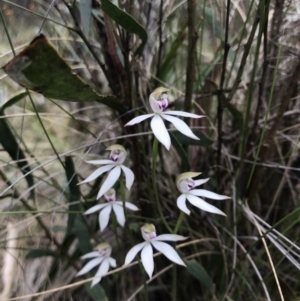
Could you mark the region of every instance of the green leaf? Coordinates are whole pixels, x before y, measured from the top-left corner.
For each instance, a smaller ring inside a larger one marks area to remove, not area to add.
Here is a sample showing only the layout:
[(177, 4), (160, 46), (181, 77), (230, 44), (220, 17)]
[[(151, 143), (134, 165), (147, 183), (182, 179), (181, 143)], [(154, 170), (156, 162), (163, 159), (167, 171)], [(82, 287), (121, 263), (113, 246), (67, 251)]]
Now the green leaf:
[(176, 38), (171, 45), (170, 49), (167, 53), (159, 70), (159, 77), (162, 81), (166, 81), (170, 73), (173, 72), (174, 68), (174, 64), (177, 59), (178, 59), (178, 55), (177, 53), (180, 48), (181, 48), (186, 36), (186, 27), (183, 23), (181, 32), (179, 32)]
[(35, 249), (30, 251), (29, 251), (26, 256), (26, 259), (31, 259), (38, 258), (46, 256), (50, 256), (52, 257), (59, 258), (61, 254), (56, 251), (47, 249)]
[(186, 153), (181, 143), (180, 144), (178, 140), (176, 137), (173, 132), (170, 132), (171, 141), (173, 146), (176, 150), (181, 159), (182, 167), (183, 170), (190, 170), (190, 166), (188, 158)]
[(29, 45), (2, 68), (14, 81), (27, 88), (42, 94), (46, 97), (68, 101), (85, 102), (96, 101), (122, 113), (126, 111), (125, 107), (116, 97), (111, 95), (105, 96), (97, 94), (94, 90), (80, 79), (77, 75), (73, 73), (71, 69), (64, 60), (60, 57), (55, 49), (45, 36), (41, 34), (32, 41)]
[(88, 230), (87, 226), (82, 217), (83, 216), (77, 215), (75, 220), (74, 223), (75, 234), (77, 237), (79, 241), (79, 247), (81, 251), (82, 254), (84, 254), (88, 253), (92, 251), (92, 245), (90, 241), (90, 234)]
[(243, 128), (243, 114), (235, 108), (235, 106), (230, 103), (227, 103), (226, 105), (226, 109), (230, 112), (233, 118), (233, 127), (236, 129), (242, 130)]
[[(67, 195), (68, 200), (71, 204), (69, 207), (69, 211), (78, 211), (78, 212), (82, 211), (82, 207), (80, 203), (72, 204), (72, 203), (80, 200), (81, 196), (80, 190), (79, 189), (77, 176), (73, 162), (72, 157), (70, 156), (66, 156), (65, 163), (65, 167), (68, 184), (69, 192)], [(76, 214), (69, 214), (68, 217), (68, 228), (67, 233), (71, 232), (76, 218)]]
[(79, 5), (80, 17), (81, 25), (83, 33), (87, 36), (89, 36), (91, 22), (92, 4), (92, 0), (85, 0), (83, 1), (79, 1)]
[(172, 132), (172, 136), (177, 139), (178, 142), (183, 145), (194, 145), (205, 146), (209, 146), (214, 142), (208, 138), (205, 134), (198, 130), (193, 130), (193, 133), (201, 140), (196, 140), (188, 137), (177, 131)]
[(26, 92), (22, 92), (13, 97), (4, 104), (3, 105), (0, 109), (0, 115), (4, 115), (5, 110), (9, 107), (15, 104), (28, 95), (28, 93)]
[(127, 13), (119, 8), (115, 5), (109, 0), (101, 0), (101, 7), (104, 12), (112, 19), (126, 30), (131, 33), (133, 33), (139, 36), (142, 41), (141, 45), (138, 48), (135, 53), (137, 54), (141, 53), (144, 47), (148, 37), (146, 31), (143, 26)]
[[(31, 170), (29, 166), (24, 153), (20, 147), (16, 139), (14, 134), (9, 126), (9, 125), (5, 118), (0, 118), (0, 142), (3, 148), (10, 156), (13, 160), (17, 162), (17, 165), (23, 174), (24, 174), (29, 188), (34, 186), (34, 180), (32, 175), (30, 172)], [(20, 100), (28, 94), (23, 92), (15, 96), (6, 102), (0, 109), (0, 117), (5, 117), (4, 112), (6, 108), (14, 104)], [(34, 189), (30, 189), (30, 196), (33, 200), (35, 197)]]
[(86, 283), (85, 286), (85, 288), (89, 294), (93, 299), (95, 301), (108, 301), (108, 299), (104, 290), (100, 284), (96, 285), (92, 288), (90, 287), (91, 285), (90, 283)]
[(193, 260), (186, 262), (187, 270), (191, 275), (201, 282), (207, 289), (211, 290), (213, 289), (213, 285), (212, 281), (207, 272), (197, 261)]

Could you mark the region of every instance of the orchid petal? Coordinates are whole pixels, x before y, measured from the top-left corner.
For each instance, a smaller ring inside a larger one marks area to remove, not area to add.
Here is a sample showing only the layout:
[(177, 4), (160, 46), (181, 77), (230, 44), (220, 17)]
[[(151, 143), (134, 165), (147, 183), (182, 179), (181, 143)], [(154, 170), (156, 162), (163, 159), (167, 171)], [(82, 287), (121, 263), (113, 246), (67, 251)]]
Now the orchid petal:
[(83, 213), (86, 215), (93, 213), (99, 210), (100, 210), (110, 204), (104, 203), (102, 204), (98, 204), (94, 206), (93, 206), (85, 212)]
[(153, 250), (151, 244), (150, 243), (146, 244), (141, 253), (141, 260), (147, 274), (148, 274), (149, 278), (151, 278), (154, 270), (154, 269)]
[(168, 150), (170, 149), (171, 143), (170, 137), (168, 132), (163, 121), (160, 116), (156, 115), (152, 118), (151, 123), (151, 128), (153, 132), (156, 137), (166, 148)]
[(186, 198), (185, 194), (181, 194), (177, 199), (177, 205), (179, 209), (188, 215), (190, 215), (191, 211), (187, 208), (186, 203)]
[(103, 183), (98, 193), (97, 198), (98, 199), (106, 193), (116, 182), (120, 176), (121, 170), (120, 166), (116, 166), (108, 175), (104, 182)]
[(106, 207), (101, 211), (99, 215), (99, 219), (100, 231), (102, 232), (107, 226), (109, 222), (110, 215), (112, 207), (113, 206), (108, 206)]
[(86, 183), (92, 181), (103, 174), (104, 173), (108, 171), (114, 167), (116, 165), (107, 165), (103, 166), (94, 171), (94, 172), (83, 181), (78, 184), (81, 184)]
[(131, 126), (135, 124), (139, 123), (153, 116), (154, 116), (153, 112), (152, 114), (147, 114), (139, 116), (136, 117), (132, 119), (132, 120), (125, 124), (125, 126)]
[(125, 175), (126, 187), (129, 191), (130, 190), (132, 185), (134, 181), (134, 173), (127, 167), (123, 165), (121, 165), (121, 167)]
[(221, 210), (216, 207), (193, 195), (189, 195), (188, 193), (187, 198), (191, 204), (202, 210), (209, 212), (226, 216)]
[(139, 209), (137, 206), (129, 202), (125, 202), (125, 207), (129, 209), (130, 210), (134, 211), (138, 211)]
[(177, 130), (186, 136), (190, 137), (191, 138), (196, 140), (200, 140), (192, 131), (186, 123), (180, 119), (176, 117), (163, 115), (163, 118), (172, 123)]
[(103, 261), (104, 257), (100, 257), (96, 258), (88, 262), (76, 275), (76, 276), (80, 276), (87, 273), (91, 270), (96, 266), (100, 264)]
[(166, 115), (164, 114), (179, 116), (185, 117), (196, 118), (201, 118), (206, 116), (200, 115), (199, 115), (191, 113), (179, 111), (164, 111), (163, 114)]
[(90, 258), (99, 257), (99, 252), (97, 251), (93, 251), (91, 252), (90, 252), (80, 257), (82, 259), (86, 259)]
[(180, 265), (186, 266), (185, 265), (185, 264), (179, 256), (175, 249), (166, 243), (159, 241), (152, 241), (152, 243), (153, 247), (164, 255), (171, 261)]
[(150, 240), (153, 241), (180, 241), (185, 240), (188, 238), (180, 235), (174, 234), (161, 234), (163, 235), (158, 235), (158, 236)]
[(100, 160), (94, 160), (84, 161), (87, 163), (96, 165), (111, 164), (115, 165), (115, 162), (111, 160), (107, 159), (104, 159)]
[(140, 250), (147, 244), (147, 242), (144, 242), (140, 243), (131, 248), (127, 254), (125, 260), (124, 265), (126, 265), (132, 262), (135, 257)]
[(211, 199), (217, 200), (221, 200), (230, 199), (230, 197), (224, 195), (220, 195), (210, 191), (202, 189), (193, 189), (195, 190), (191, 190), (187, 193), (197, 196), (204, 197)]
[(116, 267), (116, 260), (113, 258), (110, 257), (108, 258), (110, 266), (114, 268)]
[(123, 206), (122, 207), (116, 204), (112, 204), (113, 210), (116, 216), (116, 218), (119, 224), (123, 227), (125, 223), (125, 217), (124, 213)]
[(209, 181), (210, 178), (205, 178), (207, 179), (194, 180), (195, 184), (195, 188), (197, 186), (199, 186)]
[(107, 258), (104, 259), (97, 272), (94, 277), (95, 277), (93, 281), (92, 282), (91, 287), (92, 287), (101, 281), (102, 276), (106, 274), (108, 272), (109, 268), (109, 262)]

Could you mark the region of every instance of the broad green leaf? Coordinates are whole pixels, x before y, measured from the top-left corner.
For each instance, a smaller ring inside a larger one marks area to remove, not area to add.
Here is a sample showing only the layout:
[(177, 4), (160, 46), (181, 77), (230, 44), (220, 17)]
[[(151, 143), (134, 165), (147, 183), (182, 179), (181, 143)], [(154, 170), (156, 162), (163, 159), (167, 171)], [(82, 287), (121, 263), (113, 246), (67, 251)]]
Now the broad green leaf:
[(79, 5), (80, 17), (81, 25), (83, 33), (87, 36), (89, 36), (91, 22), (92, 4), (92, 0), (85, 0), (83, 1), (79, 1)]
[[(67, 156), (65, 160), (65, 167), (68, 184), (69, 192), (68, 190), (67, 196), (68, 200), (71, 204), (69, 207), (69, 211), (78, 211), (78, 212), (82, 211), (82, 207), (80, 203), (72, 204), (72, 202), (80, 201), (81, 195), (78, 184), (77, 176), (73, 162), (72, 158), (71, 156)], [(69, 214), (68, 217), (68, 228), (67, 233), (70, 233), (72, 230), (76, 216), (76, 214)]]
[(193, 260), (186, 262), (187, 270), (191, 275), (201, 282), (207, 289), (211, 290), (213, 289), (213, 285), (212, 281), (207, 272), (197, 261)]
[(86, 283), (85, 286), (85, 288), (91, 297), (92, 297), (94, 301), (108, 301), (108, 299), (104, 290), (102, 286), (98, 284), (99, 285), (95, 285), (92, 289), (90, 286), (92, 285), (90, 283)]
[(209, 146), (214, 142), (211, 140), (204, 134), (201, 131), (197, 130), (193, 130), (193, 133), (201, 140), (196, 140), (188, 137), (177, 131), (172, 132), (172, 136), (177, 139), (178, 142), (183, 145), (194, 145), (205, 146)]
[[(30, 172), (31, 170), (26, 159), (26, 157), (14, 135), (8, 123), (5, 118), (4, 112), (6, 108), (14, 104), (20, 100), (28, 94), (24, 92), (15, 96), (6, 102), (0, 109), (0, 142), (3, 148), (10, 156), (13, 160), (17, 162), (17, 165), (23, 174), (24, 174), (29, 188), (34, 186), (34, 180), (32, 175)], [(32, 189), (30, 192), (30, 196), (33, 200), (35, 197), (34, 190)]]
[(109, 0), (101, 0), (101, 9), (112, 19), (126, 30), (131, 33), (133, 33), (139, 36), (142, 41), (141, 45), (140, 45), (136, 51), (136, 55), (137, 54), (141, 53), (144, 47), (148, 37), (146, 31), (143, 26), (127, 13), (115, 5)]
[(64, 60), (60, 57), (55, 49), (45, 36), (41, 34), (32, 41), (29, 45), (2, 68), (14, 81), (27, 88), (42, 94), (46, 97), (68, 101), (81, 102), (88, 102), (95, 101), (106, 105), (112, 109), (116, 110), (123, 114), (126, 111), (124, 106), (116, 97), (111, 95), (107, 96), (99, 95), (89, 86), (80, 79), (77, 75), (73, 73), (71, 69)]
[(176, 150), (181, 159), (181, 162), (182, 170), (190, 170), (190, 166), (188, 158), (186, 152), (182, 146), (181, 142), (180, 144), (173, 132), (170, 132), (171, 141), (173, 146)]
[(48, 249), (36, 249), (29, 251), (26, 256), (26, 259), (31, 259), (38, 258), (46, 256), (50, 256), (53, 257), (58, 258), (60, 257), (60, 253), (56, 251)]
[(83, 216), (77, 215), (75, 220), (74, 223), (74, 231), (79, 241), (79, 247), (81, 251), (82, 254), (84, 254), (88, 253), (92, 251), (92, 246), (90, 240), (90, 234), (88, 230), (87, 225), (84, 221), (82, 217)]

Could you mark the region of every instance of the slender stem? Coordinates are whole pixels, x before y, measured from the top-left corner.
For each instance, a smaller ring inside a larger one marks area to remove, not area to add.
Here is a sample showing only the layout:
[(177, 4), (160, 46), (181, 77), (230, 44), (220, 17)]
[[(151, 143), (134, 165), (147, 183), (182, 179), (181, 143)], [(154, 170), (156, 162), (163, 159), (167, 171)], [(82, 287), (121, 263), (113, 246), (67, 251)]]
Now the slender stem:
[(163, 214), (163, 213), (159, 197), (156, 182), (156, 172), (155, 174), (156, 166), (156, 162), (158, 151), (158, 141), (155, 136), (154, 138), (152, 152), (152, 161), (153, 159), (152, 166), (152, 177), (154, 194), (157, 205), (157, 206), (159, 213), (160, 216), (164, 224), (170, 233), (172, 233), (172, 229), (171, 228), (168, 224)]
[(56, 155), (58, 160), (61, 164), (64, 169), (66, 169), (64, 164), (61, 159), (55, 147), (52, 142), (52, 141), (49, 136), (47, 131), (40, 117), (33, 100), (30, 93), (28, 89), (26, 89), (27, 92), (31, 103), (34, 110), (38, 119), (40, 124), (41, 124), (43, 130), (53, 150)]
[[(134, 240), (129, 226), (128, 221), (125, 204), (126, 200), (126, 194), (124, 182), (122, 177), (121, 176), (119, 180), (120, 184), (120, 190), (122, 201), (123, 208), (125, 217), (125, 222), (126, 232), (127, 234), (128, 232), (131, 244), (132, 245), (134, 245)], [(149, 300), (148, 296), (146, 274), (142, 266), (140, 258), (138, 258), (138, 262), (140, 270), (142, 275), (144, 287), (145, 301), (147, 301)]]
[(184, 218), (184, 212), (182, 211), (181, 210), (180, 215), (177, 222), (173, 232), (173, 234), (177, 234), (178, 230), (179, 230), (181, 225)]
[(177, 300), (177, 265), (175, 264), (173, 264), (172, 279), (173, 280), (172, 287), (172, 300), (175, 301)]

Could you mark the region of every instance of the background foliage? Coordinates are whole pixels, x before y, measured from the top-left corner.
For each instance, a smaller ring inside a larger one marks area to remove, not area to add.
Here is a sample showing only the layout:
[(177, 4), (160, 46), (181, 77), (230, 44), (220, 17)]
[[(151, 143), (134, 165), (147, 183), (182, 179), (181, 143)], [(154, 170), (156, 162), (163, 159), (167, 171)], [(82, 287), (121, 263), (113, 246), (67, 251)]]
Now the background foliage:
[[(1, 300), (18, 297), (22, 300), (294, 300), (299, 300), (299, 186), (299, 93), (300, 65), (299, 50), (300, 6), (296, 0), (206, 1), (187, 0), (121, 1), (98, 0), (74, 1), (0, 0), (0, 66), (6, 66), (0, 72), (0, 142), (2, 146), (0, 156), (0, 209), (0, 243), (2, 255)], [(227, 215), (227, 219), (195, 210), (189, 218), (184, 219), (180, 234), (189, 236), (191, 244), (178, 250), (187, 263), (187, 268), (174, 267), (161, 256), (156, 259), (155, 278), (148, 282), (137, 266), (122, 270), (107, 277), (92, 290), (88, 284), (77, 285), (75, 275), (82, 264), (78, 258), (103, 240), (113, 245), (113, 256), (121, 267), (130, 245), (128, 230), (136, 243), (141, 241), (139, 228), (146, 221), (154, 223), (158, 233), (166, 233), (165, 226), (157, 213), (151, 183), (151, 135), (147, 121), (136, 127), (123, 128), (124, 124), (147, 108), (149, 95), (158, 85), (170, 88), (171, 107), (207, 116), (190, 124), (201, 141), (191, 141), (172, 131), (172, 148), (170, 153), (161, 148), (155, 171), (165, 219), (174, 227), (179, 216), (175, 201), (178, 194), (174, 183), (178, 173), (189, 170), (202, 171), (203, 178), (211, 177), (206, 188), (233, 198), (217, 204)], [(142, 211), (131, 217), (127, 230), (111, 228), (103, 233), (98, 232), (96, 216), (82, 216), (83, 212), (94, 204), (100, 180), (90, 185), (76, 186), (94, 169), (82, 161), (88, 158), (106, 157), (105, 148), (114, 143), (121, 143), (129, 151), (130, 163), (138, 181), (128, 196)], [(47, 37), (60, 56), (52, 52), (44, 57), (33, 51), (29, 56), (32, 60), (39, 58), (36, 69), (24, 76), (21, 71), (26, 62), (21, 59), (14, 66), (6, 64), (42, 32)], [(6, 74), (9, 70), (15, 75), (12, 81)], [(79, 76), (88, 86), (84, 85), (75, 75)]]

